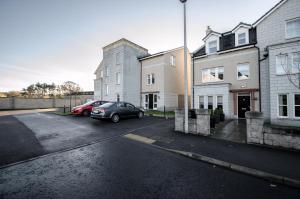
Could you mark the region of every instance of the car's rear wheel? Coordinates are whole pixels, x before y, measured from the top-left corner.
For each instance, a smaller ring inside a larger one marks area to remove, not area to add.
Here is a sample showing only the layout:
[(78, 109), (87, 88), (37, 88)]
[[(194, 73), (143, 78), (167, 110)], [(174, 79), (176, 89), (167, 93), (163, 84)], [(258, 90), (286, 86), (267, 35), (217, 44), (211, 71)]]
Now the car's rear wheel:
[(137, 116), (139, 119), (143, 118), (144, 114), (142, 111), (140, 111)]
[(90, 111), (88, 110), (84, 110), (82, 113), (83, 116), (89, 116), (90, 115)]
[(120, 119), (120, 118), (118, 114), (114, 114), (111, 119), (113, 121), (111, 122), (118, 123)]

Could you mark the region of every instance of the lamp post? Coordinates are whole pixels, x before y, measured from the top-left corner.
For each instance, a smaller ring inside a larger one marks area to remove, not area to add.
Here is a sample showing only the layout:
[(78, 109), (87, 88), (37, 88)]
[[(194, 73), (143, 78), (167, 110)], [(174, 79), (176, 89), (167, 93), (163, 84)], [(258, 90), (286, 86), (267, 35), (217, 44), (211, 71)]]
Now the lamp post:
[(185, 133), (188, 133), (188, 83), (187, 66), (187, 47), (186, 30), (186, 4), (187, 0), (180, 0), (181, 3), (183, 3), (184, 21), (184, 113), (185, 117), (184, 122), (184, 129)]

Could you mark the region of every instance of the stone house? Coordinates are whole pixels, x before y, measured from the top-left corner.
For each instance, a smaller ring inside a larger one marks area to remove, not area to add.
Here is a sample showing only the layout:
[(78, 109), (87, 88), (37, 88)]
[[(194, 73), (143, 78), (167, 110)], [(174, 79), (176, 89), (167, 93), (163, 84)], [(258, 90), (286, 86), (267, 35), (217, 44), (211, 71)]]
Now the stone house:
[(300, 51), (300, 0), (282, 0), (252, 25), (256, 29), (257, 35), (257, 45), (260, 50), (260, 65), (261, 91), (263, 94), (261, 98), (262, 106), (262, 111), (266, 120), (271, 122), (273, 124), (293, 126), (300, 126), (300, 89), (293, 84), (299, 85)]
[(136, 106), (140, 106), (140, 89), (141, 91), (140, 82), (141, 70), (140, 63), (138, 57), (144, 56), (148, 54), (148, 50), (124, 38), (103, 47), (103, 58), (96, 71), (95, 72), (96, 78), (94, 81), (94, 99), (99, 99), (109, 101), (126, 101), (131, 103)]
[(206, 34), (203, 40), (205, 44), (195, 51), (192, 56), (193, 74), (193, 107), (208, 109), (222, 108), (227, 119), (228, 118), (245, 118), (245, 111), (259, 111), (260, 109), (259, 101), (260, 97), (259, 92), (259, 78), (257, 74), (259, 73), (258, 54), (258, 50), (256, 46), (256, 29), (250, 25), (245, 23), (240, 23), (230, 31), (223, 33), (219, 33), (212, 30), (208, 27)]
[[(174, 49), (146, 56), (139, 58), (141, 65), (141, 100), (142, 104), (141, 105), (144, 109), (163, 110), (174, 110), (177, 108), (184, 108), (184, 47)], [(188, 52), (188, 85), (189, 97), (191, 93), (191, 58)]]

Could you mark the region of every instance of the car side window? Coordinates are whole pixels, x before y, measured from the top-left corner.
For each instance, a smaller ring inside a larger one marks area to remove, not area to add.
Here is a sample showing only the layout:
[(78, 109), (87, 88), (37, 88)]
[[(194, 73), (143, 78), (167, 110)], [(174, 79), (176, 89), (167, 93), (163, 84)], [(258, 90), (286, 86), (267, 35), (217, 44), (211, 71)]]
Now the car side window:
[(128, 104), (127, 102), (126, 107), (130, 109), (134, 109), (134, 106), (132, 104)]
[(102, 105), (101, 104), (100, 102), (96, 102), (91, 105), (95, 107)]
[(119, 102), (118, 107), (120, 107), (124, 108), (125, 107), (125, 103), (120, 103)]

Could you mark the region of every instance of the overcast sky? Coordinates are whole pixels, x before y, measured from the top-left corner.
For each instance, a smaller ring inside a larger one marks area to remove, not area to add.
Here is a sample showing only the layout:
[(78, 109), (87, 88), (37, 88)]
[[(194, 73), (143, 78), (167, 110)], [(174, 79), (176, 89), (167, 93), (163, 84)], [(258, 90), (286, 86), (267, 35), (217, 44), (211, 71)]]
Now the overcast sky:
[[(0, 91), (20, 90), (33, 83), (42, 82), (61, 84), (65, 81), (70, 80), (78, 83), (86, 90), (93, 90), (94, 72), (102, 58), (102, 46), (124, 37), (148, 49), (150, 53), (154, 53), (178, 47), (183, 45), (183, 35), (182, 6), (179, 0), (59, 0), (0, 0)], [(278, 0), (188, 0), (187, 7), (188, 37), (188, 49), (193, 51), (203, 44), (202, 39), (205, 35), (206, 26), (210, 25), (213, 30), (221, 32), (230, 30), (240, 22), (252, 23), (278, 2)]]

